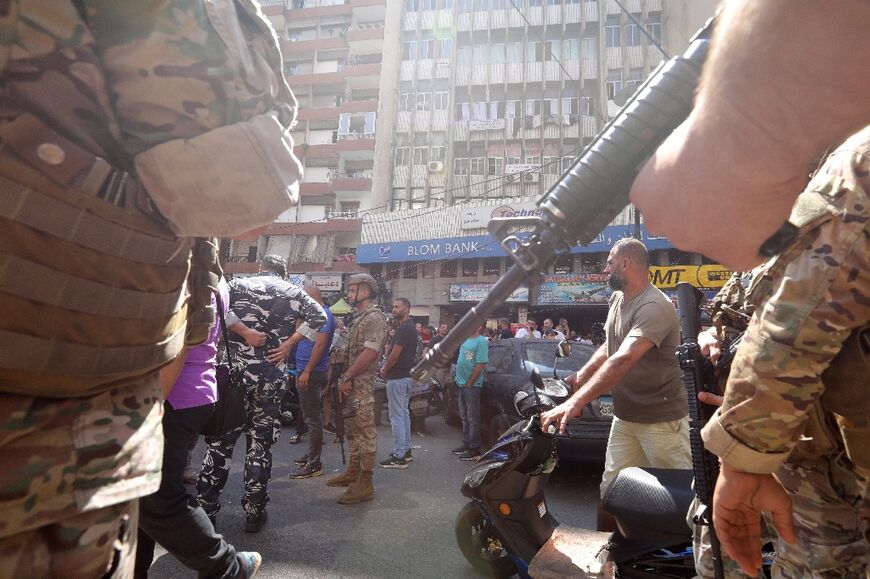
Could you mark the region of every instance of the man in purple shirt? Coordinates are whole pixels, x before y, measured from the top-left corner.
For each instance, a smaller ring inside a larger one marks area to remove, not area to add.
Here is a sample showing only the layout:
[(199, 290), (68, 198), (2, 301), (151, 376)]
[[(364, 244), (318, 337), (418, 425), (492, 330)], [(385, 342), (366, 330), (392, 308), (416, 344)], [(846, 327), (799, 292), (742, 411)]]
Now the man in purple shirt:
[[(197, 571), (200, 577), (213, 577), (223, 579), (252, 576), (261, 562), (260, 554), (251, 552), (238, 552), (216, 532), (212, 523), (197, 501), (186, 492), (183, 482), (188, 450), (212, 416), (217, 398), (217, 387), (215, 373), (219, 324), (215, 323), (208, 340), (197, 346), (184, 350), (172, 363), (160, 371), (159, 379), (165, 396), (163, 426), (165, 440), (161, 484), (157, 492), (140, 500), (138, 543), (135, 566), (135, 579), (146, 578), (153, 559), (155, 542), (159, 542), (184, 565)], [(226, 313), (229, 301), (228, 286), (222, 279), (219, 285), (220, 303), (213, 299), (213, 303)]]

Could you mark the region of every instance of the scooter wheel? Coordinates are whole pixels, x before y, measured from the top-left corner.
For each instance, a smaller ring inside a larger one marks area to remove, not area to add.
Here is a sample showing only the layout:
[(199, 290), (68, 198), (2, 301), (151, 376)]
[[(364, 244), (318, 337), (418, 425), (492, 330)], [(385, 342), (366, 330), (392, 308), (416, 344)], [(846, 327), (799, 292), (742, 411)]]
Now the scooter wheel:
[(506, 579), (516, 574), (517, 570), (512, 558), (504, 547), (493, 526), (482, 514), (474, 503), (467, 503), (456, 518), (455, 531), (457, 543), (464, 557), (478, 572), (499, 579)]

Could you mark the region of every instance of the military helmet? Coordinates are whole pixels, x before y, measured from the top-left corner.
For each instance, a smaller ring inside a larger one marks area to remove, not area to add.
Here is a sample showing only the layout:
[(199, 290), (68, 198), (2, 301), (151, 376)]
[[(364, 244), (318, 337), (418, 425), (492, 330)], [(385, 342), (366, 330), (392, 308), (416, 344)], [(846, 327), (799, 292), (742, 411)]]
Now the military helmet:
[(374, 277), (366, 273), (359, 273), (353, 275), (348, 278), (347, 283), (348, 288), (352, 285), (365, 284), (369, 286), (372, 298), (376, 297), (378, 292), (378, 285)]

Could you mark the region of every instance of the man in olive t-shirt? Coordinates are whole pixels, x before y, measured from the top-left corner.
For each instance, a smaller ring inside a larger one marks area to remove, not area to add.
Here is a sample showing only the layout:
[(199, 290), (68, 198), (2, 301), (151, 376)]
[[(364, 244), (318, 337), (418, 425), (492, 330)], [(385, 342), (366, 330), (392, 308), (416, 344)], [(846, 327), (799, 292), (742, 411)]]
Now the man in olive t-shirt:
[(688, 434), (688, 404), (676, 355), (680, 337), (679, 323), (674, 307), (668, 298), (648, 282), (649, 256), (644, 244), (634, 239), (623, 239), (615, 244), (609, 255), (605, 272), (609, 274), (608, 282), (615, 291), (611, 297), (606, 325), (606, 339), (583, 368), (567, 380), (575, 390), (571, 399), (542, 415), (543, 427), (553, 423), (564, 433), (568, 420), (579, 415), (589, 402), (612, 390), (614, 399), (614, 416), (609, 438), (601, 487), (602, 495), (619, 470), (631, 466), (666, 468), (691, 468), (691, 455)]

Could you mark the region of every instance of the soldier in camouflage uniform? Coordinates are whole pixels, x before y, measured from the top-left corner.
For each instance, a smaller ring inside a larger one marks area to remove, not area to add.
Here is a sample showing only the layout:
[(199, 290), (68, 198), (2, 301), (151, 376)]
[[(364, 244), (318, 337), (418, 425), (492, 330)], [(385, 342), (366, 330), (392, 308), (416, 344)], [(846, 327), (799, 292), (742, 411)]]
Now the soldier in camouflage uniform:
[(376, 458), (377, 433), (374, 421), (374, 398), (373, 391), (377, 362), (387, 334), (387, 318), (374, 301), (377, 295), (377, 284), (369, 274), (355, 274), (348, 279), (348, 301), (356, 310), (349, 324), (347, 342), (341, 351), (345, 357), (346, 369), (338, 379), (343, 401), (342, 408), (334, 411), (343, 413), (349, 446), (349, 458), (346, 472), (327, 480), (327, 485), (349, 487), (337, 500), (340, 504), (353, 504), (372, 499), (374, 493), (372, 476)]
[(714, 520), (722, 545), (747, 574), (755, 575), (761, 563), (759, 552), (759, 512), (770, 512), (780, 537), (773, 571), (774, 577), (866, 577), (870, 560), (868, 482), (870, 478), (870, 372), (867, 361), (867, 330), (870, 319), (870, 279), (867, 274), (870, 257), (870, 130), (867, 126), (830, 155), (796, 202), (790, 221), (800, 228), (799, 239), (755, 274), (746, 298), (757, 307), (732, 365), (723, 405), (702, 432), (706, 447), (721, 458), (722, 467), (714, 497)]
[[(285, 281), (286, 267), (284, 260), (278, 256), (268, 255), (261, 260), (261, 275), (230, 281), (230, 308), (225, 319), (230, 338), (228, 348), (244, 366), (244, 380), (247, 391), (247, 423), (219, 438), (206, 438), (208, 446), (196, 486), (200, 504), (213, 521), (220, 509), (219, 497), (229, 475), (229, 465), (236, 441), (244, 431), (247, 438), (244, 481), (245, 491), (242, 503), (246, 513), (246, 532), (258, 532), (266, 522), (266, 506), (269, 500), (267, 486), (270, 480), (272, 463), (271, 446), (277, 441), (280, 430), (280, 403), (286, 390), (286, 357), (293, 346), (304, 338), (314, 340), (327, 318), (321, 306), (300, 288)], [(269, 350), (279, 350), (284, 354), (270, 357)], [(303, 322), (296, 328), (297, 319)]]
[[(157, 3), (93, 0), (43, 2), (12, 0), (0, 3), (0, 303), (4, 311), (0, 325), (0, 577), (125, 577), (131, 575), (136, 534), (138, 498), (156, 491), (160, 482), (162, 448), (161, 397), (155, 372), (205, 335), (189, 331), (188, 317), (212, 322), (208, 288), (218, 277), (201, 270), (190, 277), (192, 237), (237, 234), (265, 224), (294, 203), (300, 167), (293, 155), (289, 133), (297, 104), (284, 79), (277, 41), (256, 3), (171, 0)], [(228, 214), (213, 196), (245, 182), (236, 212)], [(252, 572), (258, 556), (243, 561), (244, 577)], [(205, 265), (217, 270), (214, 250)]]

